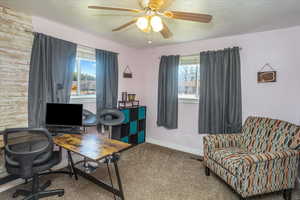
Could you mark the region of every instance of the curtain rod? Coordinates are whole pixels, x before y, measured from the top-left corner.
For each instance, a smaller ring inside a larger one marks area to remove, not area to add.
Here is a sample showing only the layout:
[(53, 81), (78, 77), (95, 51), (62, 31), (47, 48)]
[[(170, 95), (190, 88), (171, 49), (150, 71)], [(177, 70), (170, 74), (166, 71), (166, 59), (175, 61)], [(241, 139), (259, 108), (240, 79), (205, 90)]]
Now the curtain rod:
[[(185, 55), (181, 55), (184, 56), (189, 57), (189, 56), (193, 57), (191, 56), (199, 56), (201, 54), (199, 53), (197, 54), (193, 54)], [(242, 47), (239, 47), (239, 50), (242, 50)], [(161, 57), (162, 56), (158, 57), (160, 60)], [(210, 51), (214, 51), (212, 50), (207, 50)]]
[[(95, 49), (96, 49), (96, 48), (85, 45), (83, 45), (79, 43), (76, 42), (76, 44), (81, 46), (84, 47)], [(37, 33), (35, 32), (27, 29), (23, 30), (28, 33), (35, 34), (33, 33)], [(121, 54), (118, 52), (114, 52), (112, 53)], [(74, 41), (74, 43), (75, 43), (75, 42)], [(111, 50), (111, 52), (112, 52), (112, 51)]]

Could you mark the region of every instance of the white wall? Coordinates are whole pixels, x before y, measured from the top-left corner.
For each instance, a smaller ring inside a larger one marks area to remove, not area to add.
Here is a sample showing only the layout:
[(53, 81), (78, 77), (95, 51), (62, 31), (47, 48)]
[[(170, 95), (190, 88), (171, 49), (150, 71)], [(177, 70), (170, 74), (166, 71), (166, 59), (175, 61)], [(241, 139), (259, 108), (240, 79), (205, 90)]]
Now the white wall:
[[(202, 135), (197, 134), (198, 104), (179, 104), (179, 128), (176, 130), (168, 130), (156, 127), (158, 68), (159, 70), (159, 56), (164, 55), (176, 54), (183, 55), (195, 54), (203, 51), (221, 49), (234, 46), (238, 46), (243, 48), (241, 52), (242, 74), (243, 119), (250, 115), (256, 115), (282, 119), (300, 124), (300, 107), (298, 106), (300, 98), (299, 92), (300, 82), (300, 59), (298, 59), (300, 50), (300, 27), (250, 34), (206, 40), (146, 49), (133, 49), (95, 35), (77, 30), (62, 24), (47, 20), (39, 17), (33, 16), (33, 27), (35, 31), (90, 47), (95, 48), (113, 51), (120, 53), (119, 58), (120, 70), (119, 91), (125, 91), (136, 93), (142, 101), (148, 107), (147, 118), (147, 141), (189, 152), (197, 154), (202, 154)], [(278, 81), (275, 83), (261, 84), (257, 84), (257, 73), (263, 65), (268, 62), (278, 71)], [(122, 73), (127, 64), (133, 70), (134, 79), (126, 79), (122, 78)]]
[[(300, 124), (300, 55), (300, 27), (286, 29), (228, 37), (199, 41), (153, 48), (143, 50), (142, 55), (139, 57), (144, 60), (146, 77), (145, 75), (146, 92), (144, 96), (148, 107), (147, 134), (147, 141), (202, 155), (202, 135), (197, 134), (198, 104), (179, 104), (179, 128), (176, 130), (168, 130), (156, 127), (157, 103), (157, 93), (159, 62), (160, 55), (169, 55), (174, 54), (185, 55), (196, 54), (202, 51), (221, 49), (236, 46), (242, 47), (241, 55), (242, 81), (242, 90), (243, 120), (250, 115), (255, 115), (281, 119)], [(275, 83), (257, 84), (257, 73), (265, 63), (269, 63), (278, 71), (278, 81)]]
[[(32, 17), (33, 29), (35, 32), (44, 33), (44, 34), (75, 43), (93, 48), (101, 49), (115, 52), (119, 53), (119, 94), (123, 91), (127, 91), (130, 93), (136, 93), (138, 98), (143, 102), (143, 88), (141, 84), (139, 84), (143, 79), (143, 69), (138, 60), (134, 59), (137, 54), (138, 50), (136, 49), (130, 48), (115, 42), (103, 38), (99, 36), (72, 28), (66, 25), (43, 18), (35, 16)], [(128, 64), (133, 72), (133, 79), (124, 79), (122, 75), (124, 70)]]

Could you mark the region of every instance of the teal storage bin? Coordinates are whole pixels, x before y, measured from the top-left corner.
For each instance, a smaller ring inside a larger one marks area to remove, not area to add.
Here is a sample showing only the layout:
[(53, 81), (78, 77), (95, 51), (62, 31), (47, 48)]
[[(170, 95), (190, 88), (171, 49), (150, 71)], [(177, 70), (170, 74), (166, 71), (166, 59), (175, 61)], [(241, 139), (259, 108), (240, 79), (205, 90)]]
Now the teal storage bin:
[(139, 120), (147, 118), (146, 117), (146, 112), (145, 107), (140, 107), (138, 110), (138, 118)]
[(146, 132), (143, 131), (139, 132), (138, 137), (138, 144), (140, 144), (145, 142), (145, 133)]
[(129, 137), (127, 136), (122, 138), (121, 137), (121, 141), (127, 143), (129, 143)]
[(125, 117), (125, 119), (123, 123), (128, 123), (130, 120), (130, 113), (129, 109), (125, 109), (121, 110), (123, 113)]
[(130, 135), (138, 134), (137, 133), (137, 121), (131, 121), (130, 124)]

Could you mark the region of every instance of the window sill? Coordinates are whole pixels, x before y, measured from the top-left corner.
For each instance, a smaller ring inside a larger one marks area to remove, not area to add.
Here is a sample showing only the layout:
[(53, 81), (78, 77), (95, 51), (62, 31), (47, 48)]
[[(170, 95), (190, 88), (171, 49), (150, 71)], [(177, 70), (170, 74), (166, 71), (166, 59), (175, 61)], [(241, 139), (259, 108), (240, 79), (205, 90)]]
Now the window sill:
[(71, 96), (70, 101), (72, 103), (95, 103), (96, 101), (96, 95), (85, 95), (87, 96), (81, 95), (83, 96)]
[(71, 96), (71, 99), (96, 99), (96, 95), (79, 95), (77, 96)]
[(199, 99), (189, 98), (179, 98), (178, 101), (180, 104), (198, 104), (199, 103)]

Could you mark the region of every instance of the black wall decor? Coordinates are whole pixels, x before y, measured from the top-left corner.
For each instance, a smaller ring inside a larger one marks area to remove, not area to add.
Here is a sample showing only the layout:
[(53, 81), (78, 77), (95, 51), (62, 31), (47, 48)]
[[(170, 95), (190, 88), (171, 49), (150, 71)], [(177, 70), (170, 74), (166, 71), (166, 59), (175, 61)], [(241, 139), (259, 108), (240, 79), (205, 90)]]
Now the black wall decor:
[(123, 73), (123, 77), (126, 78), (132, 78), (133, 76), (131, 71), (129, 67), (130, 66), (126, 66), (126, 67)]

